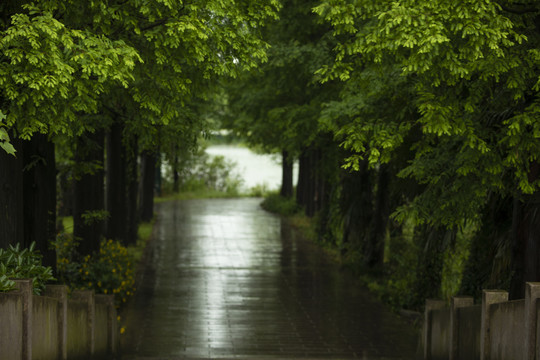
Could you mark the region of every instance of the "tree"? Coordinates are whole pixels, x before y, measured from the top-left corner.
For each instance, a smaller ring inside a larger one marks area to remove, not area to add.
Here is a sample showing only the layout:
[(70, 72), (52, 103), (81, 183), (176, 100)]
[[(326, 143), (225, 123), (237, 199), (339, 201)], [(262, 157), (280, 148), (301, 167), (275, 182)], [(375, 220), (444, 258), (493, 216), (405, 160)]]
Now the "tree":
[[(257, 34), (268, 17), (275, 17), (278, 1), (209, 1), (185, 4), (181, 1), (116, 1), (110, 2), (40, 1), (19, 6), (18, 2), (5, 2), (1, 4), (2, 28), (0, 75), (0, 106), (7, 115), (5, 126), (12, 138), (30, 139), (37, 132), (47, 134), (51, 140), (57, 133), (86, 138), (114, 126), (120, 127), (119, 136), (110, 142), (125, 148), (108, 154), (113, 160), (118, 152), (126, 154), (134, 165), (139, 141), (150, 149), (154, 142), (143, 138), (153, 133), (152, 128), (186, 120), (182, 115), (182, 107), (194, 97), (204, 95), (204, 90), (211, 79), (225, 75), (234, 76), (243, 68), (253, 68), (265, 57), (265, 45)], [(136, 182), (132, 165), (129, 179), (130, 193), (122, 201), (130, 200), (129, 221), (132, 230), (135, 217), (133, 197), (136, 192)], [(113, 212), (108, 224), (122, 223), (127, 217), (127, 212)], [(100, 210), (87, 202), (80, 205), (80, 213), (88, 215)], [(82, 121), (82, 114), (97, 114), (89, 121)], [(81, 160), (81, 164), (94, 164), (93, 156)], [(185, 128), (199, 129), (190, 122), (181, 125)], [(84, 144), (78, 144), (79, 155), (84, 154)], [(99, 187), (99, 176), (92, 181)], [(129, 235), (122, 233), (119, 237), (126, 239)], [(2, 145), (6, 145), (6, 138), (3, 134)], [(83, 217), (78, 215), (76, 222), (81, 222)], [(127, 150), (126, 144), (135, 144)], [(14, 214), (15, 218), (23, 218), (18, 214)]]
[[(8, 217), (1, 217), (0, 222), (10, 223), (0, 227), (11, 230), (2, 234), (6, 239), (3, 243), (12, 243), (36, 240), (38, 249), (45, 253), (45, 260), (48, 265), (54, 264), (54, 256), (48, 256), (48, 242), (54, 238), (55, 211), (54, 196), (55, 192), (54, 149), (50, 141), (57, 134), (78, 135), (72, 129), (72, 124), (77, 121), (79, 113), (96, 111), (99, 96), (103, 93), (107, 81), (117, 81), (125, 85), (132, 78), (131, 71), (137, 58), (136, 53), (122, 42), (115, 42), (87, 31), (67, 27), (54, 16), (48, 4), (7, 1), (0, 6), (0, 60), (0, 106), (7, 116), (4, 121), (2, 133), (8, 133), (16, 147), (9, 152), (17, 151), (17, 158), (2, 157), (0, 167), (5, 168), (10, 167), (13, 171), (4, 175), (2, 180), (4, 187), (15, 193), (7, 197), (16, 199), (17, 203), (9, 202), (5, 210), (12, 214)], [(5, 134), (2, 139), (4, 150), (7, 145)], [(12, 139), (23, 139), (23, 143)]]
[[(314, 177), (316, 153), (324, 150), (316, 149), (319, 132), (317, 119), (323, 102), (335, 93), (327, 86), (323, 87), (316, 80), (314, 73), (330, 56), (331, 40), (327, 27), (321, 25), (311, 11), (312, 2), (283, 1), (283, 8), (280, 14), (280, 20), (270, 24), (264, 34), (264, 38), (272, 46), (269, 50), (269, 61), (259, 69), (254, 70), (228, 86), (229, 103), (231, 107), (228, 125), (251, 144), (263, 148), (266, 152), (282, 153), (283, 174), (282, 195), (292, 196), (292, 160), (300, 157), (300, 181), (300, 199), (315, 199), (315, 188), (310, 188), (317, 181)], [(314, 208), (308, 211), (313, 216)]]
[(401, 166), (400, 176), (411, 177), (424, 186), (423, 191), (410, 202), (403, 205), (395, 214), (400, 220), (412, 216), (420, 223), (451, 228), (463, 226), (465, 221), (481, 222), (489, 194), (495, 193), (502, 197), (515, 196), (524, 212), (523, 220), (514, 225), (515, 250), (514, 269), (516, 276), (514, 298), (523, 294), (523, 280), (530, 281), (538, 278), (533, 259), (540, 254), (524, 256), (536, 240), (532, 235), (536, 221), (532, 216), (536, 208), (529, 201), (538, 190), (539, 182), (535, 170), (538, 159), (538, 72), (534, 64), (539, 60), (538, 45), (539, 33), (536, 23), (539, 10), (538, 5), (524, 6), (508, 1), (469, 0), (464, 2), (424, 1), (411, 0), (398, 2), (386, 1), (372, 2), (364, 1), (326, 0), (314, 10), (334, 27), (334, 34), (339, 40), (334, 63), (319, 72), (328, 79), (338, 78), (350, 82), (367, 72), (379, 68), (394, 68), (406, 86), (394, 89), (398, 96), (411, 88), (409, 100), (418, 114), (414, 117), (377, 118), (369, 114), (355, 113), (357, 120), (336, 128), (345, 136), (344, 146), (357, 153), (349, 161), (353, 168), (365, 156), (373, 166), (390, 161), (392, 154), (412, 134), (419, 134), (409, 148), (414, 155), (411, 162)]

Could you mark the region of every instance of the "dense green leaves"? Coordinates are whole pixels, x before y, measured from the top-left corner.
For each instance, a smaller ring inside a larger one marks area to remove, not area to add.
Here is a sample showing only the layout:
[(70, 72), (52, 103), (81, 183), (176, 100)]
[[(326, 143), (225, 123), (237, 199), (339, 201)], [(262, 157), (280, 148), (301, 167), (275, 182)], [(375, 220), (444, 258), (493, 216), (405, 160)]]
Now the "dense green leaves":
[(10, 143), (10, 139), (9, 135), (6, 130), (4, 122), (6, 117), (2, 112), (0, 109), (0, 146), (3, 150), (9, 154), (14, 155), (15, 155), (16, 151), (12, 144)]
[(260, 69), (244, 74), (237, 80), (231, 82), (227, 88), (231, 107), (229, 126), (247, 139), (250, 144), (260, 147), (269, 152), (280, 152), (284, 150), (296, 157), (301, 150), (315, 142), (319, 131), (318, 119), (322, 102), (336, 95), (330, 86), (323, 86), (318, 82), (315, 71), (332, 58), (330, 52), (332, 40), (327, 27), (321, 24), (311, 10), (312, 2), (284, 1), (279, 21), (272, 22), (264, 32), (264, 39), (272, 46), (268, 51), (268, 61)]
[(14, 282), (7, 279), (17, 279), (30, 278), (33, 282), (33, 292), (38, 295), (45, 289), (45, 285), (49, 282), (55, 280), (52, 274), (52, 268), (41, 265), (41, 254), (35, 250), (35, 243), (33, 243), (27, 248), (23, 248), (18, 244), (14, 246), (10, 246), (6, 249), (0, 249), (0, 291), (6, 291), (13, 288)]
[(340, 102), (330, 103), (323, 118), (324, 123), (341, 139), (344, 147), (357, 153), (350, 160), (350, 165), (357, 168), (358, 159), (367, 158), (372, 166), (392, 161), (396, 149), (403, 151), (404, 142), (413, 156), (410, 162), (401, 164), (401, 176), (411, 177), (426, 185), (424, 192), (406, 207), (422, 221), (449, 226), (459, 225), (466, 219), (476, 219), (488, 193), (532, 193), (539, 189), (539, 180), (530, 176), (531, 165), (538, 161), (538, 108), (537, 85), (539, 74), (537, 68), (538, 58), (536, 49), (539, 37), (534, 21), (539, 9), (533, 8), (526, 11), (511, 11), (520, 4), (482, 0), (471, 0), (463, 2), (431, 1), (339, 1), (329, 0), (322, 3), (313, 10), (331, 24), (338, 42), (333, 63), (318, 72), (327, 79), (339, 78), (348, 82)]
[(11, 19), (11, 25), (1, 32), (0, 50), (2, 60), (0, 64), (0, 97), (6, 106), (8, 127), (16, 127), (20, 137), (27, 139), (35, 132), (48, 133), (70, 133), (69, 123), (77, 120), (77, 112), (94, 112), (98, 110), (98, 98), (106, 89), (107, 82), (117, 82), (125, 86), (132, 80), (135, 62), (140, 60), (136, 52), (122, 41), (114, 41), (88, 31), (68, 28), (54, 17), (51, 12), (33, 5), (27, 5), (25, 13), (14, 14)]

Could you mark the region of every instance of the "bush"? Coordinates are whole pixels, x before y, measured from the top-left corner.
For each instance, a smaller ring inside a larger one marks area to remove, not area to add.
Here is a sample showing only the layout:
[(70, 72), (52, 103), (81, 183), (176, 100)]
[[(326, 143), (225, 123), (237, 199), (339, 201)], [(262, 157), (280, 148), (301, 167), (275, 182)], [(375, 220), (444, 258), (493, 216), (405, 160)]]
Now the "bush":
[(93, 290), (99, 294), (111, 294), (115, 296), (116, 305), (119, 306), (127, 300), (135, 291), (135, 271), (134, 260), (129, 254), (127, 248), (117, 241), (109, 240), (102, 240), (99, 252), (81, 257), (76, 250), (78, 243), (70, 234), (61, 234), (54, 244), (57, 254), (57, 268), (59, 280), (67, 285), (73, 290)]
[(296, 202), (293, 198), (287, 198), (283, 197), (276, 193), (267, 196), (261, 205), (264, 209), (270, 212), (286, 216), (290, 216), (296, 214), (300, 212), (301, 208)]
[(33, 291), (37, 296), (44, 290), (46, 283), (55, 280), (52, 274), (52, 269), (42, 265), (42, 255), (35, 249), (35, 243), (32, 243), (29, 248), (21, 248), (19, 244), (14, 246), (10, 245), (7, 249), (0, 249), (0, 292), (12, 291), (15, 287), (15, 282), (10, 279), (14, 278), (29, 278), (33, 279)]
[(248, 194), (251, 197), (265, 197), (270, 196), (271, 192), (265, 182), (261, 184), (258, 184), (253, 187), (249, 189)]
[[(176, 164), (176, 168), (179, 176), (177, 185), (179, 192), (186, 192), (195, 193), (210, 192), (214, 194), (212, 197), (218, 197), (218, 193), (230, 196), (238, 196), (243, 185), (243, 181), (236, 169), (237, 163), (226, 159), (222, 156), (212, 156), (207, 153), (202, 148), (195, 152), (187, 152), (178, 158)], [(174, 166), (172, 162), (167, 162), (165, 168), (165, 172), (163, 178), (163, 191), (166, 195), (173, 192)]]

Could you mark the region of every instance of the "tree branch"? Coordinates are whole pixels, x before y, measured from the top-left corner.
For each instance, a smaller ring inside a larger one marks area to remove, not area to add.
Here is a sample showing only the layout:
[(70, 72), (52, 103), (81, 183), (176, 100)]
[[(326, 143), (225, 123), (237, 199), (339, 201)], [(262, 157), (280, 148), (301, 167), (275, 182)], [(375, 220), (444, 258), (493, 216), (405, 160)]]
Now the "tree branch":
[(162, 25), (166, 24), (169, 19), (170, 18), (167, 18), (163, 19), (147, 26), (140, 29), (140, 30), (144, 32), (145, 31), (149, 30)]

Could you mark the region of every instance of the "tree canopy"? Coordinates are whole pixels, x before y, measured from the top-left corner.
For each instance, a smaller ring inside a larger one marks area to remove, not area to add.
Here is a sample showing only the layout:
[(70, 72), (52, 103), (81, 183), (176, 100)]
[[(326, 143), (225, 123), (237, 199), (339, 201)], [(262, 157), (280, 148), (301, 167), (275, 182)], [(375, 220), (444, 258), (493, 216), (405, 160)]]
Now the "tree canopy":
[[(403, 164), (401, 175), (411, 177), (426, 185), (426, 191), (416, 199), (412, 209), (420, 220), (451, 226), (462, 223), (464, 218), (475, 219), (488, 194), (494, 192), (531, 194), (539, 189), (539, 179), (531, 174), (531, 169), (538, 160), (538, 70), (538, 32), (535, 21), (538, 11), (536, 7), (529, 8), (514, 2), (474, 0), (464, 2), (426, 1), (330, 1), (323, 1), (314, 10), (333, 26), (334, 34), (339, 41), (334, 62), (318, 71), (327, 79), (339, 78), (351, 84), (347, 88), (356, 88), (366, 81), (372, 93), (384, 88), (392, 92), (390, 100), (407, 99), (405, 106), (392, 107), (396, 111), (394, 116), (386, 116), (381, 106), (370, 106), (366, 112), (365, 100), (373, 98), (372, 94), (355, 99), (355, 90), (343, 92), (341, 101), (329, 104), (326, 120), (343, 139), (343, 146), (358, 154), (348, 159), (353, 167), (364, 156), (374, 165), (390, 161), (391, 155), (410, 137), (415, 138), (411, 147), (415, 157), (409, 164)], [(342, 126), (332, 123), (344, 107), (352, 119)], [(402, 116), (405, 108), (411, 108), (417, 116)], [(393, 74), (393, 81), (388, 83), (388, 74)]]

